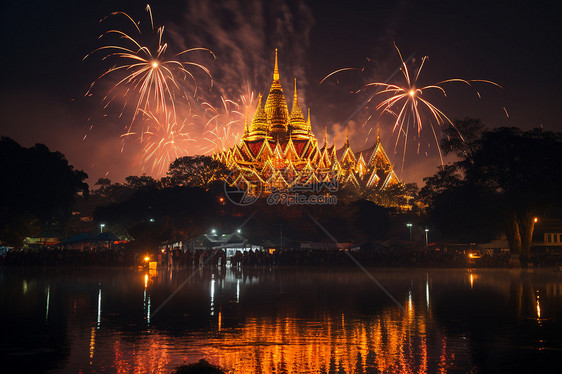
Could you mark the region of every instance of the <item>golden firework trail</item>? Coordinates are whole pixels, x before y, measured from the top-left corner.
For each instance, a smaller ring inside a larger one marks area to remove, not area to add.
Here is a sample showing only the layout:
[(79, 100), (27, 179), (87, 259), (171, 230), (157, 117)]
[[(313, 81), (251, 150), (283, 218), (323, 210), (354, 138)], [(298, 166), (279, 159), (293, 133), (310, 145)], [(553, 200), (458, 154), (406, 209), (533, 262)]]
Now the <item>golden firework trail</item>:
[(177, 122), (173, 113), (169, 111), (156, 113), (141, 110), (143, 117), (143, 125), (139, 134), (131, 133), (121, 135), (124, 136), (137, 136), (143, 147), (143, 156), (140, 162), (144, 170), (147, 169), (151, 172), (161, 175), (167, 171), (170, 164), (179, 157), (187, 155), (190, 142), (196, 141), (190, 137), (187, 131), (188, 127), (187, 120), (180, 123)]
[[(96, 79), (91, 85), (86, 95), (90, 95), (96, 83), (109, 77), (114, 77), (117, 81), (103, 97), (102, 101), (105, 109), (117, 98), (124, 100), (119, 117), (121, 117), (126, 107), (133, 102), (134, 110), (126, 132), (131, 132), (135, 121), (138, 115), (149, 111), (166, 112), (170, 111), (176, 117), (176, 98), (188, 99), (186, 87), (188, 82), (192, 84), (192, 93), (195, 97), (197, 90), (197, 80), (189, 68), (195, 68), (202, 71), (210, 78), (212, 87), (212, 76), (208, 68), (201, 64), (183, 59), (187, 53), (198, 51), (205, 51), (215, 57), (212, 51), (206, 48), (193, 48), (182, 51), (168, 58), (168, 44), (163, 41), (164, 27), (155, 27), (150, 6), (146, 5), (146, 9), (150, 20), (150, 33), (145, 37), (141, 31), (140, 24), (125, 12), (114, 12), (100, 21), (100, 23), (110, 17), (123, 17), (132, 28), (133, 34), (119, 29), (111, 29), (103, 33), (98, 39), (103, 40), (117, 38), (117, 42), (101, 46), (84, 57), (84, 60), (93, 54), (104, 53), (101, 61), (112, 61), (113, 65)], [(141, 41), (146, 39), (148, 43)]]
[[(404, 145), (402, 165), (403, 168), (410, 126), (417, 132), (418, 139), (423, 128), (428, 124), (432, 131), (437, 147), (442, 166), (443, 160), (435, 125), (449, 124), (455, 126), (445, 113), (423, 97), (424, 93), (434, 90), (447, 97), (443, 84), (453, 82), (462, 83), (472, 87), (471, 83), (478, 82), (491, 84), (501, 88), (497, 83), (486, 80), (468, 80), (457, 78), (448, 79), (431, 85), (424, 86), (417, 84), (423, 67), (428, 58), (427, 56), (423, 57), (417, 71), (411, 74), (398, 48), (395, 44), (401, 63), (401, 71), (405, 81), (404, 85), (376, 82), (368, 83), (357, 92), (369, 87), (377, 87), (381, 90), (374, 95), (385, 95), (389, 96), (376, 106), (376, 110), (380, 111), (380, 115), (391, 114), (394, 118), (393, 132), (397, 133), (395, 151), (401, 136), (404, 136)], [(421, 115), (425, 111), (428, 116)], [(479, 98), (481, 93), (476, 91)]]
[(248, 85), (245, 94), (240, 95), (237, 101), (231, 100), (221, 96), (221, 105), (216, 107), (207, 102), (202, 104), (205, 108), (205, 113), (208, 119), (205, 121), (203, 138), (209, 145), (201, 148), (201, 152), (210, 153), (218, 151), (223, 151), (231, 147), (239, 141), (243, 133), (243, 127), (246, 121), (250, 121), (255, 110), (256, 102), (254, 93)]

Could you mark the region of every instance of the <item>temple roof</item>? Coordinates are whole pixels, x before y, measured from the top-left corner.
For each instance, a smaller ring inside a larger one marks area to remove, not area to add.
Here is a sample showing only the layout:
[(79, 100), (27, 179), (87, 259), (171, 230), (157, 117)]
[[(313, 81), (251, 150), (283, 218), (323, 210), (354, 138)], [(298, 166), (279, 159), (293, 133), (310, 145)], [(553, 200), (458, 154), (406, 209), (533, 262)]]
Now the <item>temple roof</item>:
[(262, 96), (261, 94), (259, 95), (258, 104), (252, 122), (252, 130), (254, 127), (254, 125), (265, 124), (267, 124), (267, 115), (262, 105)]
[(306, 123), (302, 112), (298, 102), (297, 85), (296, 79), (295, 77), (294, 99), (293, 97), (292, 109), (290, 117), (290, 121), (289, 124), (293, 126), (303, 127), (306, 126)]
[(287, 106), (282, 87), (279, 80), (279, 75), (277, 57), (277, 50), (276, 48), (275, 57), (275, 65), (273, 77), (273, 82), (265, 104), (265, 110), (269, 122), (272, 126), (270, 130), (276, 130), (275, 127), (282, 128), (286, 128), (289, 115)]
[(325, 130), (324, 141), (320, 144), (312, 131), (310, 109), (306, 121), (300, 106), (296, 82), (290, 115), (281, 85), (276, 51), (272, 85), (264, 106), (262, 95), (259, 95), (258, 104), (251, 123), (246, 119), (244, 133), (241, 143), (216, 156), (232, 170), (253, 170), (256, 175), (256, 181), (246, 180), (238, 183), (265, 183), (272, 187), (284, 188), (296, 183), (314, 183), (337, 178), (340, 182), (360, 188), (371, 188), (382, 189), (396, 182), (400, 183), (384, 150), (380, 141), (380, 133), (377, 128), (377, 140), (373, 146), (362, 151), (354, 152), (346, 129), (345, 143), (339, 148), (332, 143), (328, 144), (327, 127)]

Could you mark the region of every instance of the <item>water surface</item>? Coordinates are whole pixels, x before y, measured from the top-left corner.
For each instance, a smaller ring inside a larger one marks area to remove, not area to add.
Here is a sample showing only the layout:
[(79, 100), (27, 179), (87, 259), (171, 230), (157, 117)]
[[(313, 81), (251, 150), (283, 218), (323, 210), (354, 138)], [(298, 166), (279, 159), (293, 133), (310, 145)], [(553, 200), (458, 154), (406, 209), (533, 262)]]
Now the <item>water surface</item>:
[(520, 372), (556, 372), (562, 355), (562, 274), (553, 270), (371, 269), (372, 273), (396, 300), (398, 305), (359, 269), (254, 269), (242, 271), (207, 269), (194, 271), (189, 269), (159, 271), (153, 274), (128, 269), (84, 268), (8, 268), (0, 268), (0, 357), (4, 370), (13, 367), (22, 372), (83, 373), (170, 373), (177, 366), (204, 358), (234, 373), (362, 373), (395, 372), (411, 373)]

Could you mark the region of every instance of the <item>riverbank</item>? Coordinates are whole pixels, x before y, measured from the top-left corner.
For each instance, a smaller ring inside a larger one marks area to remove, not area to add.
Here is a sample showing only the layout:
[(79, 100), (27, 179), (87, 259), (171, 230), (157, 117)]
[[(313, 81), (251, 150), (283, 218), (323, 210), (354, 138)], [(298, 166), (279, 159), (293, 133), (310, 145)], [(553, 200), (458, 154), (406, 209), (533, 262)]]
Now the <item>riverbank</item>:
[[(0, 258), (0, 266), (77, 266), (132, 267), (147, 266), (147, 261), (156, 262), (159, 269), (170, 268), (221, 267), (228, 265), (234, 268), (279, 267), (283, 268), (294, 267), (344, 268), (349, 267), (356, 267), (358, 263), (366, 267), (458, 268), (516, 268), (521, 267), (517, 257), (508, 254), (472, 256), (468, 253), (407, 250), (402, 249), (392, 250), (379, 250), (375, 249), (351, 251), (323, 250), (278, 250), (271, 253), (262, 251), (253, 251), (239, 252), (227, 259), (224, 251), (169, 251), (165, 253), (136, 252), (124, 250), (74, 251), (55, 249), (44, 249), (29, 251), (18, 251), (10, 252)], [(559, 266), (558, 262), (543, 258), (533, 257), (528, 267), (538, 267)]]

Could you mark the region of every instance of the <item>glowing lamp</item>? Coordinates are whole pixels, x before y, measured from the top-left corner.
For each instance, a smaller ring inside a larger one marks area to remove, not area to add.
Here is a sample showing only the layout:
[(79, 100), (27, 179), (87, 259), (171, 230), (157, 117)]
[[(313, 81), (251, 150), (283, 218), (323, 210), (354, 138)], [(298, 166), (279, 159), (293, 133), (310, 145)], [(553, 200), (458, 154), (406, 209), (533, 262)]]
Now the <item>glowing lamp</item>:
[(147, 262), (151, 259), (147, 256), (145, 258), (144, 256), (144, 261)]
[(534, 219), (534, 223), (537, 223), (538, 222), (538, 218), (536, 216)]
[(471, 252), (469, 255), (470, 258), (473, 258), (473, 254)]

